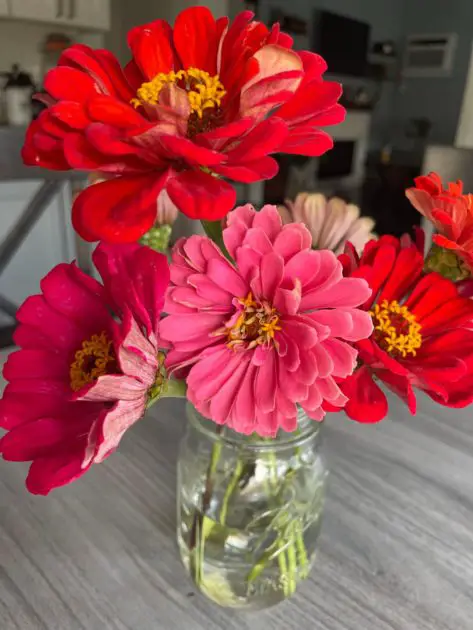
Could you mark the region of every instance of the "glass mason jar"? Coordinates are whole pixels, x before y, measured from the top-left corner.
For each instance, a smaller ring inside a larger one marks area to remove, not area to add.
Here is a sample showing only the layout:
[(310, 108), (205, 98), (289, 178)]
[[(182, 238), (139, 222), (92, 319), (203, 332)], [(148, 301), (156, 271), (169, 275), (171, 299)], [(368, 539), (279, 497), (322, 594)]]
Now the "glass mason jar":
[(320, 531), (327, 471), (321, 452), (320, 433), (321, 425), (311, 420), (300, 410), (297, 431), (291, 434), (280, 432), (275, 439), (264, 439), (257, 436), (243, 436), (206, 420), (189, 404), (187, 412), (189, 422), (186, 434), (182, 439), (178, 464), (178, 542), (184, 566), (199, 589), (210, 599), (222, 606), (251, 609), (262, 609), (276, 604), (293, 594), (301, 581), (307, 577), (314, 562), (317, 542)]

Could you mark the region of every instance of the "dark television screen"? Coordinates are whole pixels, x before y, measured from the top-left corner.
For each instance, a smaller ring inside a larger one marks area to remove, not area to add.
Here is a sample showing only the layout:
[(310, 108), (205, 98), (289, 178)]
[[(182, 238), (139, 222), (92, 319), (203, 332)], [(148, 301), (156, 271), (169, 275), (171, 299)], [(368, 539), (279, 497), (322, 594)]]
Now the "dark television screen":
[(370, 25), (360, 21), (330, 12), (318, 11), (314, 17), (314, 35), (312, 45), (313, 50), (322, 56), (327, 63), (329, 72), (344, 75), (365, 76), (367, 72), (367, 57), (370, 35)]

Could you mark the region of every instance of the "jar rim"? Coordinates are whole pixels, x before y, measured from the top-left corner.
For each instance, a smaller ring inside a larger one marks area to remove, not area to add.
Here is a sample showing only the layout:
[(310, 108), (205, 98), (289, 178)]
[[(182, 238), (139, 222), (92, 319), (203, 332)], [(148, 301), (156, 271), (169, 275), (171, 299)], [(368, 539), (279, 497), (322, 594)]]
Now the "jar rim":
[[(223, 425), (218, 425), (204, 416), (188, 401), (186, 407), (187, 416), (192, 425), (200, 432), (206, 435), (209, 439), (223, 443), (232, 448), (245, 448), (245, 450), (282, 450), (295, 445), (300, 446), (319, 437), (320, 430), (324, 421), (317, 421), (310, 419), (302, 408), (298, 407), (298, 426), (299, 430), (291, 433), (280, 431), (275, 438), (264, 438), (260, 436), (255, 437), (241, 434), (229, 429)], [(218, 426), (224, 426), (223, 432), (217, 432)], [(210, 429), (215, 426), (215, 430)]]

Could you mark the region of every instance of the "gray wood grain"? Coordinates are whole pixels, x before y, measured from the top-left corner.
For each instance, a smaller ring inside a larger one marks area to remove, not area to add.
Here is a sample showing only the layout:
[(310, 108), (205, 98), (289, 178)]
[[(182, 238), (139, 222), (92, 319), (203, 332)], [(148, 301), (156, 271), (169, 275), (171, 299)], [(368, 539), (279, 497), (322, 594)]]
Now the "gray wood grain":
[(377, 426), (360, 426), (341, 416), (330, 416), (325, 425), (326, 449), (332, 474), (318, 562), (312, 574), (293, 599), (265, 613), (247, 614), (219, 609), (196, 593), (180, 565), (175, 540), (175, 465), (178, 441), (184, 426), (182, 404), (164, 400), (125, 438), (119, 452), (87, 474), (82, 480), (45, 498), (32, 497), (24, 490), (25, 465), (0, 462), (0, 630), (256, 630), (471, 630), (473, 623), (473, 422), (471, 411), (456, 412), (437, 407), (423, 399), (419, 415), (411, 419), (401, 404), (394, 402), (392, 418)]

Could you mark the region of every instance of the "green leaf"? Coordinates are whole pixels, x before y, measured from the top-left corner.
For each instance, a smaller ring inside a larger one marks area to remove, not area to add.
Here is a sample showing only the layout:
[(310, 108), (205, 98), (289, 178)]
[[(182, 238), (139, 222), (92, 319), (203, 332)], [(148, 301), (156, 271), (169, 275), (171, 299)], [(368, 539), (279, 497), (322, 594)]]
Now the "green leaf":
[(217, 245), (224, 255), (229, 261), (233, 263), (233, 260), (230, 255), (224, 244), (223, 237), (222, 223), (220, 220), (216, 221), (210, 221), (202, 220), (201, 222), (205, 232), (210, 239)]

